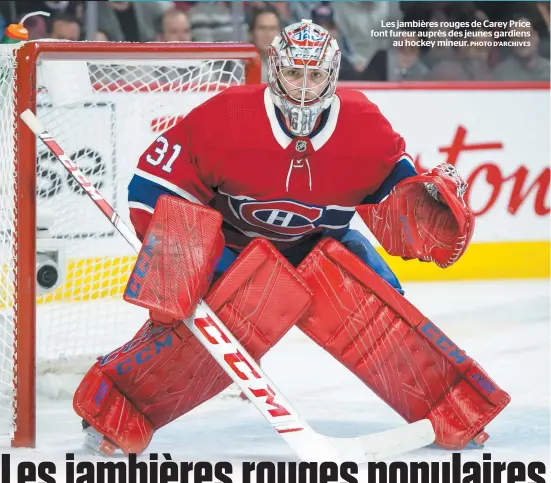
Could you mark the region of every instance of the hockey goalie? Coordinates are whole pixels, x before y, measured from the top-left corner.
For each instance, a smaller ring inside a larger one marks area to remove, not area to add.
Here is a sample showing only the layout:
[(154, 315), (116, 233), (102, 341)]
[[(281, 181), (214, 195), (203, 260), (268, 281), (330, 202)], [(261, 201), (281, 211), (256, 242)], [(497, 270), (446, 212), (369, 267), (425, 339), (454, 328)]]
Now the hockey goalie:
[(503, 409), (511, 399), (444, 331), (409, 302), (396, 276), (363, 234), (350, 228), (351, 217), (357, 212), (389, 255), (450, 266), (463, 256), (472, 236), (475, 221), (463, 198), (466, 184), (451, 165), (440, 165), (428, 173), (418, 174), (405, 150), (405, 143), (375, 105), (359, 92), (336, 88), (340, 62), (339, 45), (326, 30), (307, 20), (286, 27), (275, 38), (268, 54), (269, 84), (230, 87), (196, 108), (152, 143), (140, 158), (128, 190), (132, 223), (143, 245), (125, 292), (125, 300), (148, 308), (150, 317), (131, 341), (101, 358), (88, 372), (74, 395), (74, 409), (82, 417), (87, 446), (100, 453), (141, 453), (148, 447), (155, 431), (220, 393), (232, 382), (180, 320), (193, 314), (197, 301), (204, 300), (257, 361), (295, 325), (353, 373), (408, 422), (430, 419), (439, 445), (452, 450), (485, 443), (485, 428)]

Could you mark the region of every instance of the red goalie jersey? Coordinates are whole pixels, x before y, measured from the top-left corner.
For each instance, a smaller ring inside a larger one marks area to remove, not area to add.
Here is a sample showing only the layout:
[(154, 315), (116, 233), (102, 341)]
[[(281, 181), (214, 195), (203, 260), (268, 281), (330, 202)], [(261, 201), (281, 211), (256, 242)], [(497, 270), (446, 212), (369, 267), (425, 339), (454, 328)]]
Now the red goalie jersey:
[(241, 249), (254, 237), (264, 236), (282, 251), (321, 231), (346, 228), (360, 203), (378, 203), (400, 180), (416, 174), (410, 159), (405, 153), (404, 139), (395, 132), (376, 106), (360, 92), (338, 89), (329, 109), (324, 112), (317, 127), (309, 137), (293, 137), (289, 135), (273, 103), (267, 86), (255, 85), (228, 88), (189, 113), (182, 121), (156, 139), (141, 157), (129, 190), (131, 218), (139, 234), (144, 234), (157, 199), (162, 194), (170, 194), (213, 207), (223, 215), (226, 245)]

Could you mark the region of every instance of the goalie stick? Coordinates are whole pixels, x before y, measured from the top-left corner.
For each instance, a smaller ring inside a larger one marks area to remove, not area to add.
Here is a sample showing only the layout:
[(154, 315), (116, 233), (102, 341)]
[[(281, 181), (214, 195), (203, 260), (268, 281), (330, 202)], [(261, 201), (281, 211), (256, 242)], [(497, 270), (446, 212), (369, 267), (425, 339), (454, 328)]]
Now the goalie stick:
[[(387, 431), (349, 438), (336, 438), (323, 435), (313, 430), (302, 418), (254, 360), (221, 321), (211, 308), (201, 299), (193, 316), (183, 321), (188, 328), (252, 403), (295, 452), (302, 461), (317, 462), (332, 461), (336, 462), (353, 461), (359, 464), (392, 456), (423, 447), (434, 442), (435, 436), (431, 422), (426, 419)], [(141, 243), (129, 226), (122, 221), (120, 217), (52, 137), (44, 128), (33, 112), (28, 109), (19, 116), (84, 190), (115, 228), (126, 240), (136, 252), (140, 251)], [(235, 368), (224, 359), (227, 354), (235, 354), (250, 367), (252, 371), (240, 371), (241, 377), (235, 372)], [(208, 321), (206, 330), (204, 321)], [(245, 374), (246, 379), (241, 378)]]

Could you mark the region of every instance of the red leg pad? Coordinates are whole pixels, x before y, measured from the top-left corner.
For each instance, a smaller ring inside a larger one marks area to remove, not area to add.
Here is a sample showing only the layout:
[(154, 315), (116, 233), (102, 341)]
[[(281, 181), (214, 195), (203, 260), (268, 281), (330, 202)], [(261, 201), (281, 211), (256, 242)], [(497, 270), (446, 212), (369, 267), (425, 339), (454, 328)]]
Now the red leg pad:
[[(231, 380), (182, 322), (172, 327), (155, 327), (151, 322), (129, 343), (105, 357), (92, 370), (100, 370), (104, 377), (111, 382), (110, 390), (124, 395), (124, 400), (135, 407), (140, 418), (144, 418), (154, 430), (165, 425), (221, 392), (230, 385)], [(289, 330), (304, 313), (311, 301), (311, 293), (294, 269), (268, 241), (259, 239), (250, 243), (230, 268), (211, 289), (205, 300), (250, 354), (258, 360)], [(125, 426), (114, 424), (116, 419), (111, 410), (96, 410), (93, 402), (96, 393), (86, 388), (85, 379), (75, 394), (75, 411), (127, 453), (129, 447), (138, 453), (148, 447), (137, 433), (128, 433), (127, 426), (136, 423), (128, 421)], [(136, 439), (128, 442), (127, 433)]]
[(409, 302), (359, 259), (335, 240), (327, 239), (319, 243), (297, 269), (314, 293), (313, 300), (307, 315), (296, 325), (355, 374), (371, 389), (410, 423), (429, 417), (435, 430), (437, 443), (446, 448), (462, 449), (473, 439), (481, 443), (487, 436), (482, 430), (510, 402), (510, 396), (498, 387), (478, 365), (462, 351), (441, 331)]
[(126, 453), (141, 453), (149, 444), (154, 432), (154, 428), (151, 422), (138, 410), (134, 404), (115, 387), (111, 379), (104, 374), (98, 362), (86, 374), (75, 394), (73, 405), (76, 412), (110, 440), (116, 441), (116, 445)]

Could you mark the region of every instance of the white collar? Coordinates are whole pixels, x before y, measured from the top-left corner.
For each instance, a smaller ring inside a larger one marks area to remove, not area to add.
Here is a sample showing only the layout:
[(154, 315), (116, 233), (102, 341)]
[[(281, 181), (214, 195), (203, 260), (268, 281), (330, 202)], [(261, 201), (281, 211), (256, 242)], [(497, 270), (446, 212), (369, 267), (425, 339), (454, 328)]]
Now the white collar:
[[(329, 140), (336, 128), (340, 109), (340, 100), (337, 95), (334, 95), (331, 105), (328, 118), (323, 128), (314, 136), (310, 138), (314, 150), (318, 150)], [(282, 129), (276, 114), (276, 109), (271, 97), (269, 87), (266, 87), (264, 94), (264, 104), (266, 112), (274, 137), (280, 146), (285, 150), (289, 145), (293, 139)]]

